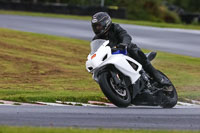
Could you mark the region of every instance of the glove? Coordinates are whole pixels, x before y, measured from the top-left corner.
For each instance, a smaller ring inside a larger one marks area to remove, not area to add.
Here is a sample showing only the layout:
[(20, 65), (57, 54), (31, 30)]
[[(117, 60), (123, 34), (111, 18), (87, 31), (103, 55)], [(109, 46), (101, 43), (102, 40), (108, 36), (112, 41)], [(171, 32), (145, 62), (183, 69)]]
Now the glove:
[(121, 50), (125, 50), (126, 49), (128, 45), (125, 43), (121, 43), (116, 46), (116, 47)]
[(127, 47), (128, 45), (124, 43), (121, 43), (116, 46), (112, 48), (111, 47), (112, 52), (115, 52), (119, 50), (122, 51), (126, 51), (127, 49)]

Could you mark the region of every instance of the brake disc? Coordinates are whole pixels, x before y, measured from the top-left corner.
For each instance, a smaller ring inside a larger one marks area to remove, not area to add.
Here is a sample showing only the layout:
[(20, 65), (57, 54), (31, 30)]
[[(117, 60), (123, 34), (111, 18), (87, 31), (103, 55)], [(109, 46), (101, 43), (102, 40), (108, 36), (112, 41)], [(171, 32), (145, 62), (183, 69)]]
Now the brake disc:
[(123, 97), (126, 96), (126, 90), (116, 85), (114, 85), (114, 83), (112, 82), (114, 82), (112, 78), (110, 79), (111, 85), (116, 93)]

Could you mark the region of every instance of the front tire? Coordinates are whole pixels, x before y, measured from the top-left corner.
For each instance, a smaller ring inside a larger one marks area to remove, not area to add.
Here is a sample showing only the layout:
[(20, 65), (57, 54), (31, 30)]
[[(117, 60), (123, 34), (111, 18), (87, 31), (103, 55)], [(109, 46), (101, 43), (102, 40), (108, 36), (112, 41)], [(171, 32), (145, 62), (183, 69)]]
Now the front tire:
[(116, 91), (116, 87), (115, 89), (114, 86), (112, 82), (112, 77), (110, 73), (106, 71), (105, 71), (99, 75), (99, 84), (101, 89), (104, 94), (108, 99), (110, 101), (115, 105), (118, 107), (122, 107), (124, 108), (129, 106), (131, 102), (131, 97), (130, 92), (128, 88), (123, 88), (122, 93), (122, 95), (120, 92)]

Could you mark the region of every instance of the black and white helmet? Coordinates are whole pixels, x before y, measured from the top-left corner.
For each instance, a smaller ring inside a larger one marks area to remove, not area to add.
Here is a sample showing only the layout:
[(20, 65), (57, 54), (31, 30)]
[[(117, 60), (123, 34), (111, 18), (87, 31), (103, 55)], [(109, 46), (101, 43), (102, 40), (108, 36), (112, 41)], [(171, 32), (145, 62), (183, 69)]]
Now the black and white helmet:
[(95, 14), (92, 16), (91, 24), (93, 29), (93, 30), (96, 35), (102, 35), (108, 31), (112, 23), (112, 21), (109, 15), (107, 14), (109, 13), (103, 12), (99, 12)]

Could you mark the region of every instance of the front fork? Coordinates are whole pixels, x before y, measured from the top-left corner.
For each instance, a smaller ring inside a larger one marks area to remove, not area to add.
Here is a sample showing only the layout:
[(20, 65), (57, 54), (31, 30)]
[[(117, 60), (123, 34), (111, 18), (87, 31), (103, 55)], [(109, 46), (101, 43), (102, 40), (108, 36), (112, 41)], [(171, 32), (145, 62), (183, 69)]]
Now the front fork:
[(110, 72), (113, 79), (116, 85), (122, 84), (121, 83), (121, 81), (118, 74), (112, 71)]

